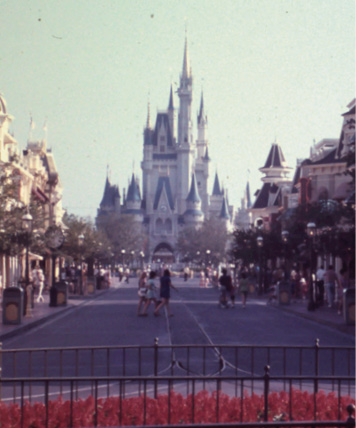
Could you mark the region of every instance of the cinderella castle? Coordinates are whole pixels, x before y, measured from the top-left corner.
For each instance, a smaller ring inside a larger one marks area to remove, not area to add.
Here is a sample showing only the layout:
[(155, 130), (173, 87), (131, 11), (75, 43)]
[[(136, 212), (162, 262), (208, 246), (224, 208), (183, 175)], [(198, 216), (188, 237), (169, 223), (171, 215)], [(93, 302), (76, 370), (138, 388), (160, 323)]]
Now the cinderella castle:
[[(98, 226), (109, 214), (131, 215), (147, 237), (144, 253), (153, 261), (161, 260), (170, 263), (177, 260), (179, 256), (175, 249), (179, 233), (185, 227), (200, 227), (205, 218), (217, 217), (228, 229), (233, 223), (233, 207), (228, 204), (227, 192), (221, 186), (216, 171), (211, 194), (209, 187), (210, 168), (211, 160), (209, 156), (207, 133), (207, 117), (204, 111), (203, 93), (201, 94), (200, 107), (197, 117), (196, 140), (193, 134), (192, 108), (193, 78), (189, 62), (187, 39), (185, 40), (183, 64), (178, 91), (179, 107), (175, 109), (172, 85), (170, 91), (167, 111), (157, 113), (155, 124), (151, 126), (150, 110), (148, 105), (147, 121), (143, 134), (142, 187), (140, 188), (138, 179), (133, 173), (126, 193), (121, 196), (118, 186), (111, 184), (107, 175), (104, 193), (96, 219)], [(176, 117), (176, 110), (178, 110), (178, 121)]]

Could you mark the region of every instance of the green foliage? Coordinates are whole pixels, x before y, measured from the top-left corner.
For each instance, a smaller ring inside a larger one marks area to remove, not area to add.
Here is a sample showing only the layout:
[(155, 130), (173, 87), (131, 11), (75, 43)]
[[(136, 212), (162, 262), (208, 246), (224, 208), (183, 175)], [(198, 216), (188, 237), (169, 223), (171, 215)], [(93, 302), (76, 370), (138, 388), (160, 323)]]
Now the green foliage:
[(126, 255), (131, 254), (133, 251), (136, 255), (145, 250), (145, 239), (140, 227), (131, 215), (124, 215), (110, 214), (101, 219), (98, 225), (99, 230), (109, 243), (114, 260), (118, 261), (122, 261), (122, 250), (125, 250)]
[[(223, 222), (216, 218), (205, 219), (200, 229), (189, 227), (184, 228), (180, 233), (178, 237), (177, 248), (183, 260), (194, 261), (198, 263), (211, 261), (214, 265), (226, 260), (229, 237)], [(206, 251), (210, 251), (209, 255)]]
[(11, 163), (1, 164), (0, 175), (0, 252), (10, 255), (15, 255), (20, 253), (27, 242), (27, 238), (22, 231), (22, 218), (28, 209), (33, 219), (32, 228), (32, 232), (29, 243), (31, 250), (39, 254), (43, 254), (45, 250), (44, 243), (44, 210), (42, 204), (36, 200), (32, 200), (28, 208), (23, 203), (18, 201), (18, 177), (14, 172), (14, 168)]

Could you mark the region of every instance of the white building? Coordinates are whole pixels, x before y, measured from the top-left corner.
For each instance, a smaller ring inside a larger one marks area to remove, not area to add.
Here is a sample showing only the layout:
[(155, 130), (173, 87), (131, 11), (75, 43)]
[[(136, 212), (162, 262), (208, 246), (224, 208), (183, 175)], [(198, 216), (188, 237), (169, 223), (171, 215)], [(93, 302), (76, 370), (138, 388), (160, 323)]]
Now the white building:
[(185, 226), (199, 227), (206, 217), (214, 216), (219, 217), (229, 227), (232, 223), (233, 207), (228, 205), (226, 193), (220, 189), (218, 177), (216, 172), (212, 196), (209, 191), (210, 164), (211, 160), (208, 153), (207, 118), (204, 109), (203, 93), (201, 94), (200, 107), (197, 117), (196, 139), (194, 140), (192, 111), (193, 85), (193, 77), (189, 62), (188, 48), (186, 39), (184, 49), (183, 64), (178, 91), (179, 104), (177, 118), (172, 88), (170, 89), (168, 109), (157, 113), (155, 124), (151, 126), (150, 109), (148, 105), (147, 121), (143, 134), (142, 187), (142, 196), (137, 179), (133, 173), (127, 193), (122, 200), (118, 187), (111, 185), (107, 177), (103, 198), (98, 211), (97, 224), (107, 213), (132, 214), (148, 237), (145, 254), (149, 254), (152, 260), (172, 261), (176, 259), (175, 247), (179, 232)]

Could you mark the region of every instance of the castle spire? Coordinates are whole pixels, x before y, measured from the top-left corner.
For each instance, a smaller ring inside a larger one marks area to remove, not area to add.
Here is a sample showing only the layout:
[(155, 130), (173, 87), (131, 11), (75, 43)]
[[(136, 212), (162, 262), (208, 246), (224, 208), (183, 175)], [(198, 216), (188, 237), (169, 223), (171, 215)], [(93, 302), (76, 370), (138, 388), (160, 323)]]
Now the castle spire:
[(147, 113), (147, 121), (146, 128), (149, 129), (151, 128), (150, 117), (150, 103), (148, 100)]
[(188, 196), (186, 200), (188, 202), (192, 202), (196, 203), (201, 202), (201, 199), (199, 195), (196, 179), (194, 172), (192, 175), (192, 179), (191, 186)]
[(198, 116), (198, 124), (201, 123), (202, 119), (204, 120), (204, 105), (203, 94), (203, 90), (201, 93), (201, 97), (200, 108)]
[(190, 76), (189, 56), (188, 49), (187, 36), (186, 34), (185, 39), (184, 56), (183, 61), (182, 78), (189, 78)]
[(168, 110), (174, 110), (173, 99), (173, 94), (172, 83), (170, 87), (170, 92), (169, 103)]

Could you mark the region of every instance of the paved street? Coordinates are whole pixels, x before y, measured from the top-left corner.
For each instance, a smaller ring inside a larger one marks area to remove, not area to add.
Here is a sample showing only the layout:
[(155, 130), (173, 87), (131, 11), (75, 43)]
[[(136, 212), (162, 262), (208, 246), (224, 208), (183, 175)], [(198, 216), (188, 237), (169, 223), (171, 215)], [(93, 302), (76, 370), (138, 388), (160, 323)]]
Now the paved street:
[[(186, 282), (174, 277), (174, 283), (178, 288), (178, 292), (172, 290), (171, 307), (174, 317), (168, 318), (163, 310), (158, 318), (153, 316), (153, 307), (149, 308), (147, 317), (137, 317), (137, 279), (131, 279), (130, 284), (119, 284), (115, 279), (110, 290), (99, 291), (95, 297), (70, 300), (70, 304), (64, 308), (52, 308), (42, 306), (43, 316), (34, 327), (22, 332), (19, 327), (1, 326), (3, 340), (3, 377), (28, 376), (31, 365), (31, 376), (115, 375), (120, 376), (151, 375), (155, 372), (153, 344), (156, 337), (159, 341), (157, 372), (160, 376), (177, 375), (199, 375), (214, 374), (248, 376), (252, 375), (262, 376), (264, 365), (269, 364), (273, 375), (296, 375), (300, 374), (309, 375), (314, 374), (314, 344), (317, 337), (322, 347), (342, 346), (355, 347), (353, 327), (341, 332), (339, 327), (343, 327), (342, 322), (325, 324), (318, 314), (308, 314), (305, 307), (305, 314), (291, 311), (292, 306), (284, 308), (267, 306), (265, 298), (250, 297), (244, 310), (238, 296), (235, 308), (223, 309), (218, 306), (218, 290), (214, 288), (200, 288), (197, 279)], [(330, 349), (320, 349), (319, 360), (319, 375), (346, 375), (349, 369), (354, 376), (354, 353), (339, 352), (335, 355)], [(17, 353), (15, 367), (13, 354), (7, 354), (6, 349), (53, 348), (52, 352)], [(71, 347), (99, 347), (104, 347), (96, 351), (82, 350), (77, 354), (72, 350), (61, 353), (61, 349)], [(306, 347), (303, 351), (283, 348), (294, 346)], [(126, 350), (119, 349), (105, 350), (110, 346), (125, 346)], [(193, 344), (196, 348), (187, 350), (183, 345)], [(52, 310), (56, 311), (55, 316), (47, 318)], [(312, 315), (315, 319), (306, 319), (303, 315)], [(205, 349), (198, 345), (212, 345)], [(232, 345), (242, 346), (238, 351)], [(174, 350), (169, 349), (167, 345), (174, 345)]]
[[(114, 279), (112, 288), (104, 292), (98, 297), (86, 300), (80, 305), (74, 300), (75, 309), (62, 311), (57, 308), (49, 308), (49, 311), (59, 311), (57, 316), (24, 333), (19, 336), (3, 340), (4, 347), (48, 347), (126, 345), (152, 345), (155, 337), (159, 338), (159, 344), (202, 344), (206, 343), (244, 345), (313, 345), (316, 338), (320, 338), (320, 344), (324, 346), (354, 346), (353, 326), (345, 326), (345, 334), (332, 326), (319, 323), (316, 310), (315, 321), (307, 319), (293, 311), (294, 304), (284, 308), (267, 306), (265, 300), (249, 296), (246, 309), (242, 308), (238, 295), (235, 308), (221, 309), (218, 305), (218, 290), (214, 288), (200, 288), (196, 279), (185, 282), (180, 278), (174, 278), (174, 282), (179, 289), (178, 293), (171, 291), (171, 306), (174, 317), (167, 319), (163, 310), (160, 317), (154, 317), (152, 306), (148, 311), (149, 315), (145, 318), (136, 316), (137, 304), (137, 279), (133, 278), (129, 284), (120, 284)], [(13, 327), (2, 326), (0, 336)], [(315, 315), (308, 312), (305, 305), (305, 315)], [(341, 326), (343, 320), (339, 317)]]

